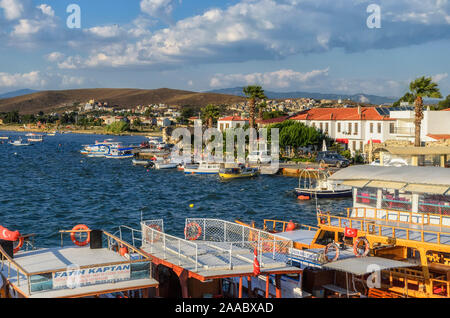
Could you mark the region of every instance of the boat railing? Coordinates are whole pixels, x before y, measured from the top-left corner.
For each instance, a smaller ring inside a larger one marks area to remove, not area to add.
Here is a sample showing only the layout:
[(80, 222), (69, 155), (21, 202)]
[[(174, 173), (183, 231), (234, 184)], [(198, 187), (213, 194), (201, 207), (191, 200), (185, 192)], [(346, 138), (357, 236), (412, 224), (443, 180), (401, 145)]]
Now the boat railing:
[[(119, 262), (111, 262), (81, 266), (77, 267), (76, 270), (65, 268), (33, 272), (29, 272), (26, 270), (7, 254), (4, 249), (0, 246), (1, 262), (1, 266), (0, 271), (3, 271), (6, 261), (8, 268), (7, 279), (11, 279), (11, 268), (13, 268), (17, 275), (17, 279), (16, 286), (20, 287), (25, 280), (27, 283), (28, 294), (31, 295), (33, 291), (32, 287), (35, 282), (31, 282), (33, 277), (39, 278), (40, 281), (46, 280), (51, 281), (55, 273), (67, 272), (68, 275), (74, 272), (79, 272), (79, 271), (110, 266), (125, 265), (130, 265), (140, 263), (149, 263), (148, 277), (152, 277), (152, 268), (151, 258), (137, 248), (122, 240), (116, 236), (105, 231), (101, 231), (107, 238), (109, 250), (115, 251), (115, 247), (126, 247), (128, 250), (128, 255), (133, 254), (140, 256), (133, 260), (129, 255), (128, 257), (124, 256), (124, 260)], [(60, 231), (61, 235), (64, 234), (90, 232), (85, 230), (79, 230), (75, 231)], [(48, 290), (52, 290), (53, 286), (49, 286)], [(117, 281), (123, 281), (123, 279), (119, 279)], [(132, 280), (131, 276), (129, 280)]]
[[(287, 221), (273, 220), (266, 219), (265, 221), (264, 219), (264, 231), (269, 231), (269, 229), (274, 233), (281, 232), (285, 232), (289, 223), (291, 223)], [(296, 222), (296, 229), (304, 229), (310, 231), (314, 231), (319, 229), (319, 227), (315, 226), (306, 225), (302, 224), (297, 224)]]
[(347, 217), (357, 218), (361, 218), (369, 220), (392, 222), (397, 222), (401, 224), (418, 225), (426, 225), (437, 226), (450, 229), (450, 216), (439, 214), (435, 214), (423, 212), (419, 212), (399, 211), (375, 208), (357, 207), (347, 208)]
[[(405, 222), (403, 227), (401, 223), (395, 221), (395, 225), (383, 224), (377, 223), (378, 220), (374, 219), (365, 219), (349, 217), (335, 216), (328, 213), (319, 212), (317, 215), (318, 219), (318, 223), (322, 226), (327, 226), (342, 229), (346, 228), (346, 227), (359, 230), (371, 235), (383, 237), (389, 240), (396, 239), (410, 240), (417, 242), (436, 244), (441, 244), (450, 246), (450, 233), (430, 230), (425, 230), (407, 226), (409, 223)], [(384, 219), (379, 221), (385, 221)]]
[(293, 245), (292, 241), (276, 237), (272, 234), (252, 228), (239, 225), (231, 222), (213, 219), (186, 219), (185, 239), (164, 233), (142, 222), (143, 246), (151, 254), (166, 259), (176, 260), (179, 266), (187, 263), (192, 265), (195, 272), (202, 268), (214, 268), (215, 264), (207, 263), (211, 260), (210, 256), (217, 256), (224, 263), (226, 268), (231, 269), (238, 263), (252, 266), (254, 258), (253, 254), (256, 250), (262, 269), (268, 266), (265, 262), (268, 257), (273, 260), (281, 261), (285, 263), (289, 262), (289, 251)]

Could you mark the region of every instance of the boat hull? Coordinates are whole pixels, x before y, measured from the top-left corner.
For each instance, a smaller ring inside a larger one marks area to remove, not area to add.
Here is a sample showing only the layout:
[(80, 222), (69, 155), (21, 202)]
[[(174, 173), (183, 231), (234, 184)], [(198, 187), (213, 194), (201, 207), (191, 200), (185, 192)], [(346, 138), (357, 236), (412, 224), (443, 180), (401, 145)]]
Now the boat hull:
[(257, 173), (251, 173), (237, 174), (233, 174), (219, 173), (220, 178), (224, 180), (241, 179), (247, 178), (251, 178), (255, 177), (259, 175), (259, 173), (255, 172)]
[(352, 189), (339, 190), (331, 191), (333, 190), (319, 191), (315, 191), (303, 189), (295, 189), (295, 194), (298, 196), (310, 197), (311, 199), (318, 198), (343, 198), (352, 197)]

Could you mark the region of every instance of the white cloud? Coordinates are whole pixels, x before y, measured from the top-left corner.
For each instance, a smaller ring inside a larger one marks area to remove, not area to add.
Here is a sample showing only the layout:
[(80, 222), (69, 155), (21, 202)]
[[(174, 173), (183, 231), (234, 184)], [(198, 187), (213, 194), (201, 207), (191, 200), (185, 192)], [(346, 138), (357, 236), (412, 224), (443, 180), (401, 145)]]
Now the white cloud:
[(39, 87), (43, 86), (47, 83), (41, 76), (40, 71), (33, 71), (28, 73), (20, 73), (12, 74), (1, 72), (0, 75), (0, 87)]
[(46, 4), (42, 4), (37, 7), (43, 12), (41, 13), (43, 13), (49, 16), (54, 17), (55, 13), (51, 6), (50, 6)]
[(174, 0), (141, 0), (140, 5), (141, 11), (155, 18), (159, 18), (166, 19), (170, 16), (173, 10), (173, 6)]
[(297, 88), (302, 84), (311, 85), (311, 82), (320, 79), (322, 79), (328, 76), (329, 68), (319, 70), (315, 70), (303, 73), (288, 69), (285, 69), (272, 72), (263, 73), (241, 74), (217, 74), (213, 76), (210, 82), (210, 86), (215, 88), (220, 87), (228, 87), (238, 85), (251, 85), (258, 84), (268, 88), (279, 88), (287, 89)]
[(438, 83), (439, 82), (440, 82), (448, 77), (448, 73), (443, 73), (441, 74), (437, 74), (433, 76), (432, 77), (433, 81)]
[(4, 15), (7, 20), (14, 20), (20, 18), (24, 10), (24, 4), (19, 0), (0, 0), (0, 8), (4, 10)]

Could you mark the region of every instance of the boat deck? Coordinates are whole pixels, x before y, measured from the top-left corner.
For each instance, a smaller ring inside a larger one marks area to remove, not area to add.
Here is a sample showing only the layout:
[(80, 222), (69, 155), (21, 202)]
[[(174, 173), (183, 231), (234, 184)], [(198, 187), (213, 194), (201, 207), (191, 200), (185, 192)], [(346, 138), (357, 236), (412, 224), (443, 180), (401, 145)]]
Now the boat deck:
[(347, 218), (330, 216), (329, 223), (326, 221), (328, 225), (335, 227), (343, 228), (347, 226), (360, 230), (364, 230), (371, 229), (370, 233), (376, 235), (401, 239), (440, 244), (450, 245), (450, 227), (441, 225), (427, 224), (412, 223), (390, 220), (380, 220), (369, 218)]
[(314, 238), (316, 234), (316, 231), (302, 230), (296, 230), (294, 231), (277, 233), (275, 236), (280, 237), (287, 240), (293, 241), (294, 243), (298, 243), (303, 244), (308, 246), (312, 243)]
[[(30, 275), (32, 286), (35, 278), (46, 278), (51, 282), (52, 273), (57, 272), (65, 272), (71, 266), (87, 267), (91, 268), (130, 264), (128, 260), (117, 253), (105, 248), (101, 249), (91, 249), (88, 247), (68, 247), (66, 248), (50, 248), (27, 251), (17, 253), (14, 257), (14, 262)], [(52, 289), (30, 292), (31, 289), (27, 278), (21, 271), (18, 278), (17, 268), (6, 259), (0, 273), (5, 279), (9, 276), (8, 280), (22, 296), (33, 298), (44, 298), (85, 297), (91, 295), (107, 294), (113, 292), (154, 287), (159, 284), (156, 280), (149, 278), (130, 279), (124, 281), (123, 276), (114, 283), (101, 283), (78, 287), (74, 289)], [(9, 265), (11, 265), (10, 270), (10, 275), (8, 275)]]
[[(163, 260), (167, 263), (170, 263), (208, 279), (215, 277), (237, 276), (253, 272), (254, 252), (248, 248), (242, 248), (234, 247), (230, 249), (230, 243), (222, 242), (209, 242), (204, 241), (195, 243), (196, 247), (191, 247), (184, 245), (180, 251), (177, 243), (166, 242), (165, 247), (163, 243), (155, 243), (142, 246), (141, 250), (155, 258)], [(272, 253), (264, 253), (258, 257), (261, 267), (261, 272), (267, 273), (284, 271), (289, 272), (299, 272), (298, 268), (290, 266), (284, 261), (273, 259)]]

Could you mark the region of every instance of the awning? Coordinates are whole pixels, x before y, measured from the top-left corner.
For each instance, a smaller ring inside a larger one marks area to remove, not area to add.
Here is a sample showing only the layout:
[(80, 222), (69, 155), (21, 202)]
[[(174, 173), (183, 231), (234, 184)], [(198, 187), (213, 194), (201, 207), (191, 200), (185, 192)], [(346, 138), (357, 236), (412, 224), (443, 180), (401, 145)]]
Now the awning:
[(322, 266), (329, 269), (345, 272), (356, 275), (363, 275), (371, 273), (378, 271), (390, 269), (395, 268), (400, 268), (413, 267), (418, 265), (412, 263), (397, 261), (385, 258), (375, 257), (364, 257), (358, 258), (349, 258), (329, 263)]
[(349, 144), (349, 140), (347, 139), (336, 139), (336, 142), (340, 143)]
[(370, 180), (348, 180), (341, 183), (344, 185), (359, 188), (363, 188), (368, 184)]
[(448, 186), (429, 185), (413, 184), (408, 184), (404, 190), (406, 191), (418, 193), (427, 193), (434, 194), (443, 195), (449, 190)]
[(369, 187), (378, 188), (390, 189), (399, 190), (406, 186), (406, 183), (397, 182), (381, 181), (371, 181), (370, 183), (365, 186)]
[[(373, 144), (380, 144), (383, 142), (380, 140), (371, 140)], [(370, 140), (369, 139), (368, 144), (370, 144)]]

